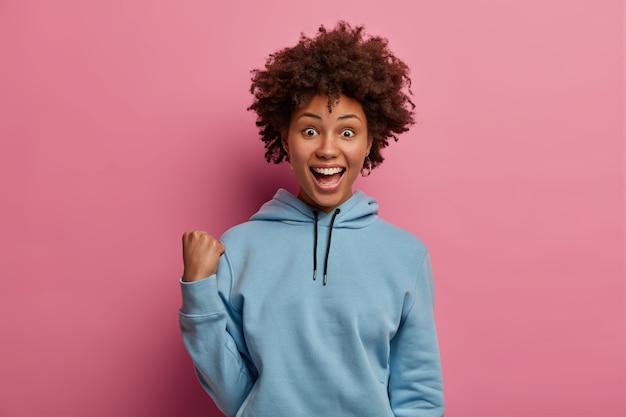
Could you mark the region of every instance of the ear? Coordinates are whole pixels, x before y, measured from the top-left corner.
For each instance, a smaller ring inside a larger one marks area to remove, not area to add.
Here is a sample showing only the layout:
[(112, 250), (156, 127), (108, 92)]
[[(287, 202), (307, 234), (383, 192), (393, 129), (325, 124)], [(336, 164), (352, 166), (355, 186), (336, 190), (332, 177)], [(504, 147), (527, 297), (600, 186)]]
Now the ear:
[(370, 136), (368, 136), (368, 138), (366, 150), (366, 155), (369, 155), (373, 142), (373, 138)]
[(281, 144), (286, 153), (289, 154), (288, 137), (288, 132), (285, 128), (285, 130), (281, 130), (280, 133)]

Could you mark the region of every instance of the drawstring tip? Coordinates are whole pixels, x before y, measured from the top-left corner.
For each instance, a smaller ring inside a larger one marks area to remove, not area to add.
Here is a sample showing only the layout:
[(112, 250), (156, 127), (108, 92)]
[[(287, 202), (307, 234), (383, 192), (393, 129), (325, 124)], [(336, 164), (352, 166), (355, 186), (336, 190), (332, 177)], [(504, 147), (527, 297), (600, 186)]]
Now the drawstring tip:
[(327, 283), (327, 276), (328, 275), (324, 274), (323, 283), (324, 287)]
[(313, 279), (315, 282), (316, 278), (317, 272), (318, 271), (314, 270)]

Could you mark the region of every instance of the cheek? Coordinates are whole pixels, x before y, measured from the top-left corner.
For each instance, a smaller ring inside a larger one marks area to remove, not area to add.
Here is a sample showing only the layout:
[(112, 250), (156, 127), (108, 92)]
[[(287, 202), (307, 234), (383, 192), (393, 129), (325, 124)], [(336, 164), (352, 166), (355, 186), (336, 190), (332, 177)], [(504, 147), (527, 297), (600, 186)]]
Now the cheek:
[(308, 168), (308, 155), (302, 149), (295, 147), (297, 148), (291, 148), (290, 157), (290, 162), (295, 168), (303, 170)]
[(302, 141), (293, 141), (289, 143), (290, 155), (294, 160), (303, 161), (308, 161), (311, 156), (315, 151), (315, 148), (311, 146), (307, 143)]
[(365, 157), (369, 154), (370, 148), (369, 144), (364, 144), (366, 145), (360, 146), (356, 149), (354, 149), (351, 156), (353, 161), (360, 164), (364, 161)]

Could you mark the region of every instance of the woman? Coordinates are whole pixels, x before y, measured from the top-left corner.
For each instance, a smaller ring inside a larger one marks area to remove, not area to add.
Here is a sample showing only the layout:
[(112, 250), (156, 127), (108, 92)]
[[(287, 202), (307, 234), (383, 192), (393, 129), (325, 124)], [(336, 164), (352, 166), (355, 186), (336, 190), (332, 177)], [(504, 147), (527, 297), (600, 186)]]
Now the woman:
[(199, 230), (183, 234), (184, 273), (181, 281), (183, 304), (180, 313), (181, 332), (200, 381), (222, 412), (229, 416), (333, 416), (443, 416), (443, 393), (439, 353), (433, 314), (432, 274), (427, 250), (417, 238), (377, 217), (377, 201), (351, 188), (359, 173), (367, 175), (383, 161), (380, 150), (412, 124), (412, 102), (404, 91), (410, 84), (407, 66), (388, 50), (385, 38), (364, 36), (362, 27), (353, 28), (341, 21), (332, 31), (321, 27), (315, 38), (301, 37), (299, 44), (270, 55), (264, 69), (254, 70), (251, 90), (255, 98), (250, 108), (256, 112), (268, 162), (288, 161), (300, 185), (297, 197), (282, 189), (248, 221), (229, 230), (218, 240)]

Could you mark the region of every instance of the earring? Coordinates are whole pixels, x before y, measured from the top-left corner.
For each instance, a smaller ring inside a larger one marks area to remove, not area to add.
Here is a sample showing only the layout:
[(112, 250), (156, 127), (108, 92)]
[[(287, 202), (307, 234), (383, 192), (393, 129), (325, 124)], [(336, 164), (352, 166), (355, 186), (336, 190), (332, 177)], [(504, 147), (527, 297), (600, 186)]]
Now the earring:
[(361, 170), (361, 173), (362, 177), (366, 177), (370, 175), (372, 170), (372, 166), (371, 161), (368, 154), (365, 158), (364, 165)]

